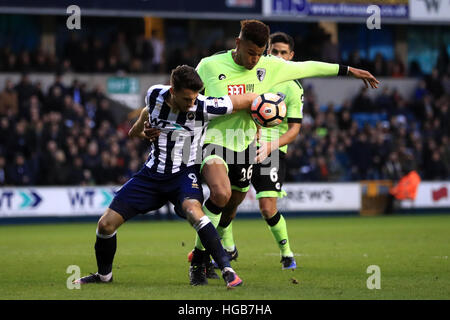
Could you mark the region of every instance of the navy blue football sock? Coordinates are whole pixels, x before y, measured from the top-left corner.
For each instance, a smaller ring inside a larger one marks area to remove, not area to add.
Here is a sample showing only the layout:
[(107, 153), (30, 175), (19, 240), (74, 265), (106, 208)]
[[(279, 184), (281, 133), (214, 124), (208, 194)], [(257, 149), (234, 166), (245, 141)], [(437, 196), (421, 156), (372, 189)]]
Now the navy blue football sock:
[(95, 246), (95, 252), (97, 261), (98, 271), (99, 275), (107, 275), (112, 272), (112, 265), (117, 246), (117, 242), (116, 231), (111, 235), (102, 235), (97, 232), (97, 236)]
[(220, 238), (216, 230), (213, 225), (210, 221), (208, 217), (204, 216), (200, 220), (194, 227), (195, 228), (200, 239), (207, 252), (212, 256), (214, 260), (218, 265), (221, 270), (225, 267), (230, 267), (229, 258), (224, 249), (221, 243)]

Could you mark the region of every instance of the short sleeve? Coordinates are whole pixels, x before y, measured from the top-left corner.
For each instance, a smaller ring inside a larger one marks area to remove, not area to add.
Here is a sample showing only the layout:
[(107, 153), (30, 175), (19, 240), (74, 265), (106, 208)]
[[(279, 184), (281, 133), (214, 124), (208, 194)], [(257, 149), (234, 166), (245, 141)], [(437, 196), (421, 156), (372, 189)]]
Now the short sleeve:
[(288, 107), (287, 110), (287, 114), (288, 122), (300, 122), (303, 117), (303, 89), (298, 81), (293, 81), (290, 85), (286, 100), (285, 101)]
[(216, 117), (228, 114), (231, 114), (233, 110), (233, 106), (231, 100), (229, 96), (224, 96), (222, 97), (217, 97), (219, 98), (211, 97), (206, 97), (204, 101), (204, 107), (205, 119), (211, 120), (212, 119)]

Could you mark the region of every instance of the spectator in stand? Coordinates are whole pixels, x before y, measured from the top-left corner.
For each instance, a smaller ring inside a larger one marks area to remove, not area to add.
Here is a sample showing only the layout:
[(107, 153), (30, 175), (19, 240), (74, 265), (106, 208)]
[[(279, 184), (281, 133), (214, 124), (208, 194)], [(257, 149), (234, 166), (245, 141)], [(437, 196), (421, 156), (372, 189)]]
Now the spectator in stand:
[(9, 72), (13, 72), (18, 71), (18, 67), (17, 56), (13, 53), (8, 53), (6, 57), (6, 62), (3, 68), (4, 71)]
[(398, 181), (404, 174), (401, 163), (399, 160), (398, 153), (394, 151), (389, 154), (388, 159), (384, 165), (383, 168), (383, 174), (385, 179), (393, 180), (394, 181)]
[(21, 186), (32, 185), (36, 182), (33, 174), (33, 170), (32, 170), (27, 162), (25, 156), (19, 153), (14, 156), (14, 164), (9, 167), (7, 174), (8, 180), (8, 184), (16, 186)]
[(98, 143), (94, 140), (92, 140), (88, 145), (87, 152), (84, 156), (83, 160), (84, 166), (84, 168), (89, 170), (94, 173), (99, 169), (101, 162), (101, 158), (99, 154), (99, 152)]
[(18, 97), (19, 115), (20, 117), (23, 113), (24, 114), (23, 110), (25, 102), (34, 94), (36, 93), (36, 89), (32, 84), (29, 77), (28, 73), (22, 73), (21, 79), (19, 83), (15, 86), (15, 92), (16, 90)]
[(35, 54), (34, 57), (34, 71), (37, 72), (48, 72), (50, 69), (51, 71), (51, 66), (47, 63), (47, 59), (45, 54), (42, 48), (39, 48)]
[(442, 160), (441, 155), (438, 149), (435, 149), (432, 154), (431, 159), (428, 163), (428, 165), (425, 169), (425, 178), (428, 180), (445, 180), (449, 178), (449, 174), (446, 166)]
[(446, 95), (450, 96), (450, 69), (449, 72), (443, 75), (442, 80), (442, 84), (444, 91)]
[(118, 61), (118, 68), (124, 70), (128, 69), (128, 64), (130, 60), (131, 62), (131, 52), (129, 48), (129, 46), (126, 40), (126, 36), (124, 32), (118, 32), (110, 48), (109, 54), (116, 57)]
[(136, 71), (141, 73), (145, 72), (147, 73), (152, 71), (152, 63), (154, 56), (154, 49), (151, 40), (146, 39), (144, 33), (139, 33), (137, 37), (134, 39), (133, 44), (132, 53), (135, 60), (140, 62), (141, 68)]
[(377, 105), (378, 110), (383, 113), (389, 113), (394, 107), (394, 102), (391, 93), (390, 89), (388, 86), (384, 86), (382, 90), (381, 94), (379, 94), (375, 100), (375, 105)]
[(442, 83), (439, 77), (439, 72), (437, 68), (433, 68), (431, 75), (427, 76), (426, 78), (427, 90), (432, 94), (434, 98), (440, 97), (443, 93), (444, 92)]
[(440, 49), (437, 61), (436, 68), (439, 71), (440, 75), (446, 74), (446, 73), (450, 72), (449, 68), (450, 66), (450, 60), (447, 49), (447, 45), (445, 45), (443, 44)]
[(102, 41), (102, 40), (97, 37), (95, 37), (92, 43), (91, 56), (90, 60), (88, 61), (92, 61), (94, 64), (91, 69), (95, 69), (94, 67), (98, 65), (99, 61), (105, 66), (106, 52), (104, 45)]
[(360, 53), (358, 50), (356, 50), (351, 53), (350, 52), (349, 58), (345, 64), (348, 65), (350, 65), (356, 68), (364, 69), (366, 70), (371, 68), (368, 68), (369, 64), (366, 60), (361, 58)]
[(83, 165), (83, 161), (81, 157), (78, 156), (74, 158), (73, 163), (70, 167), (70, 172), (66, 184), (75, 185), (82, 185), (86, 183), (85, 180)]
[(0, 186), (4, 186), (7, 185), (7, 174), (6, 163), (6, 159), (1, 153), (0, 155)]
[(18, 100), (18, 94), (14, 89), (14, 85), (11, 79), (6, 79), (4, 90), (0, 94), (0, 116), (7, 116), (13, 118), (17, 116), (19, 111)]
[(114, 127), (116, 126), (116, 122), (112, 113), (110, 109), (110, 104), (108, 100), (106, 99), (101, 99), (95, 113), (95, 122), (97, 126), (97, 128), (101, 125), (103, 121), (107, 121)]
[(152, 68), (152, 72), (157, 73), (161, 73), (165, 71), (164, 65), (164, 61), (165, 47), (164, 43), (160, 38), (157, 31), (155, 30), (152, 31), (151, 42), (153, 50)]
[(77, 50), (78, 54), (74, 57), (71, 60), (73, 66), (76, 72), (89, 72), (92, 68), (89, 62), (92, 61), (89, 43), (87, 40), (82, 40), (80, 46)]
[(53, 161), (53, 165), (46, 178), (48, 185), (64, 185), (68, 183), (71, 169), (67, 163), (65, 153), (59, 148), (54, 155)]
[(402, 78), (406, 76), (405, 68), (404, 64), (399, 56), (400, 55), (396, 55), (394, 60), (392, 64), (392, 70), (390, 76), (394, 78)]
[(368, 179), (368, 173), (372, 166), (373, 157), (372, 150), (367, 137), (366, 133), (362, 132), (358, 135), (356, 142), (354, 142), (350, 148), (350, 157), (352, 166), (353, 178), (356, 180), (363, 180)]
[(376, 110), (374, 105), (369, 95), (368, 89), (366, 87), (362, 87), (359, 94), (358, 95), (353, 101), (352, 108), (352, 113), (359, 112), (375, 112)]
[(449, 135), (444, 135), (442, 138), (442, 142), (440, 148), (440, 152), (442, 161), (444, 164), (446, 168), (447, 175), (449, 176), (450, 174), (450, 140)]
[(386, 61), (381, 53), (377, 53), (374, 60), (373, 64), (373, 68), (372, 73), (374, 76), (387, 76), (387, 65)]

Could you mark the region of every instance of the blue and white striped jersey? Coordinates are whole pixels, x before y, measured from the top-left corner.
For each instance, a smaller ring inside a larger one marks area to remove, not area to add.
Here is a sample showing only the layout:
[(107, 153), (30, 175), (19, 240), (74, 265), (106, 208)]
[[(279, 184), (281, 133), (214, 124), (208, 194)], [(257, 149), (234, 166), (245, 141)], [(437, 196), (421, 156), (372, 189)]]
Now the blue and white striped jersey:
[(160, 85), (156, 85), (149, 88), (145, 100), (149, 115), (150, 126), (160, 129), (161, 133), (157, 140), (153, 144), (146, 165), (150, 169), (151, 173), (167, 175), (174, 174), (192, 165), (201, 163), (202, 147), (208, 122), (215, 117), (232, 113), (233, 107), (230, 98), (226, 96), (218, 98), (208, 97), (199, 94), (194, 106), (190, 108), (187, 112), (175, 112), (166, 104), (165, 99), (168, 98), (170, 86)]

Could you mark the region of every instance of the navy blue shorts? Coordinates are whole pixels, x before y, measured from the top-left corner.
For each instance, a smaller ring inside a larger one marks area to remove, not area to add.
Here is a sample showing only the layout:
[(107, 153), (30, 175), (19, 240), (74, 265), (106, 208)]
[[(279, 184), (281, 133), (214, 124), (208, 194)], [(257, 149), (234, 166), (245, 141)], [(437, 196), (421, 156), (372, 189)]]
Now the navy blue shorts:
[(169, 175), (157, 175), (150, 173), (150, 169), (145, 166), (119, 189), (109, 207), (111, 209), (117, 212), (123, 217), (125, 221), (139, 214), (145, 214), (151, 211), (159, 209), (169, 201), (175, 206), (175, 211), (181, 218), (187, 218), (182, 209), (182, 202), (187, 199), (197, 199), (202, 205), (204, 200), (199, 171), (197, 166), (191, 166), (181, 172)]

